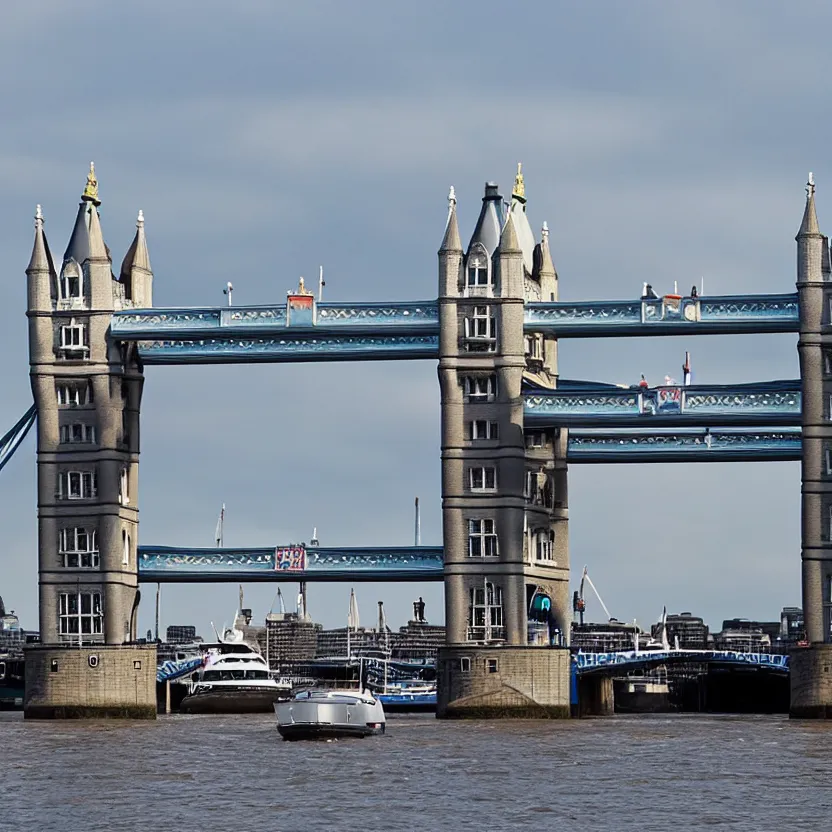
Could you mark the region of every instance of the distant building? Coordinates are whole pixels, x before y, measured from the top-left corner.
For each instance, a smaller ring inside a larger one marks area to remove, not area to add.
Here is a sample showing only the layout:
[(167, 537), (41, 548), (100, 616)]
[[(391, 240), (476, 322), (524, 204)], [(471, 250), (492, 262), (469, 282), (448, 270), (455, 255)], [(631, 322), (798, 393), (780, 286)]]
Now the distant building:
[(307, 662), (315, 657), (319, 634), (322, 630), (322, 626), (314, 622), (307, 616), (303, 616), (296, 613), (269, 613), (266, 617), (265, 633), (267, 642), (263, 654), (268, 657), (269, 666), (275, 670), (288, 669), (300, 662)]
[(793, 607), (784, 607), (781, 612), (780, 621), (780, 629), (778, 641), (785, 646), (793, 645), (805, 638), (805, 627), (803, 611), (801, 608)]
[[(731, 650), (741, 652), (770, 652), (772, 641), (770, 634), (764, 630), (760, 622), (756, 622), (745, 619), (731, 619), (723, 622), (723, 628), (721, 632), (714, 634), (713, 641), (714, 650)], [(771, 630), (771, 623), (766, 623), (766, 628)], [(779, 623), (775, 630), (779, 632)]]
[[(709, 649), (709, 629), (701, 617), (694, 616), (689, 612), (683, 612), (678, 614), (671, 614), (666, 616), (666, 625), (667, 639), (670, 646), (674, 646), (677, 638), (680, 649)], [(651, 626), (651, 633), (654, 639), (661, 640), (661, 622)]]
[(571, 640), (572, 649), (587, 652), (611, 652), (634, 649), (634, 637), (642, 631), (634, 624), (622, 622), (613, 619), (604, 623), (595, 623), (573, 624)]
[(409, 661), (419, 661), (425, 659), (435, 659), (437, 649), (445, 644), (445, 627), (441, 625), (432, 625), (423, 620), (419, 621), (411, 620), (397, 632), (390, 632), (389, 637), (391, 658)]
[(195, 626), (187, 625), (169, 625), (166, 630), (166, 642), (176, 644), (184, 644), (196, 642), (198, 638)]

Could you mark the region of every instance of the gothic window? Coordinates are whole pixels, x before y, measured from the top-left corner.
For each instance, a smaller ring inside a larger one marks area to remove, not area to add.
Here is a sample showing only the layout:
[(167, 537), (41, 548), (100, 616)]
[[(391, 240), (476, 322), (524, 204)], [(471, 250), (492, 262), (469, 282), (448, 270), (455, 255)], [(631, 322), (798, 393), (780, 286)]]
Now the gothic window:
[(130, 536), (125, 529), (122, 531), (123, 543), (123, 550), (122, 565), (129, 565), (130, 559)]
[(498, 422), (485, 420), (473, 420), (468, 423), (467, 438), (472, 441), (481, 440), (497, 439), (499, 436), (499, 427)]
[(496, 557), (498, 553), (498, 540), (493, 519), (468, 519), (469, 557)]
[(496, 468), (492, 467), (473, 467), (469, 469), (469, 487), (471, 491), (492, 491), (496, 490)]
[(100, 641), (103, 633), (103, 618), (100, 592), (73, 592), (59, 594), (59, 633), (62, 640), (67, 641), (81, 639)]
[(60, 327), (60, 335), (59, 348), (65, 357), (77, 357), (87, 352), (89, 347), (88, 332), (87, 324), (79, 321), (75, 318), (71, 318), (69, 323), (65, 324)]
[(119, 502), (123, 505), (129, 504), (129, 471), (127, 467), (121, 468), (119, 487)]
[(468, 641), (488, 642), (505, 639), (505, 630), (503, 622), (503, 605), (501, 588), (486, 580), (482, 586), (471, 587), (470, 594), (468, 629)]
[(492, 283), (490, 275), (490, 263), (489, 258), (484, 249), (478, 248), (472, 252), (467, 262), (466, 277), (466, 289), (468, 294), (478, 294), (478, 290), (488, 290), (492, 288)]
[(99, 568), (99, 554), (96, 530), (80, 527), (62, 528), (59, 535), (59, 553), (62, 566), (66, 568)]
[(71, 306), (79, 304), (83, 297), (83, 274), (79, 265), (73, 261), (67, 263), (62, 272), (59, 286), (60, 292), (60, 298), (63, 306)]
[(535, 360), (542, 360), (542, 340), (537, 334), (532, 334), (524, 337), (525, 347), (525, 354), (528, 359)]
[(491, 402), (495, 401), (497, 392), (497, 379), (495, 374), (488, 375), (464, 376), (463, 383), (464, 399), (466, 403)]
[(493, 352), (496, 348), (496, 321), (491, 307), (486, 305), (472, 307), (470, 317), (465, 317), (464, 322), (465, 348), (468, 351)]
[(58, 474), (58, 499), (63, 500), (91, 499), (97, 497), (97, 477), (95, 471), (65, 471)]
[(525, 448), (536, 448), (543, 447), (546, 443), (546, 437), (544, 432), (540, 432), (525, 433)]
[(68, 444), (93, 443), (96, 441), (95, 434), (95, 426), (76, 423), (75, 424), (61, 425), (59, 431), (61, 444)]
[(56, 383), (56, 390), (57, 402), (59, 407), (76, 407), (88, 405), (93, 402), (92, 388), (89, 381), (62, 381)]
[(824, 453), (825, 465), (825, 472), (827, 476), (832, 476), (832, 449), (826, 448)]

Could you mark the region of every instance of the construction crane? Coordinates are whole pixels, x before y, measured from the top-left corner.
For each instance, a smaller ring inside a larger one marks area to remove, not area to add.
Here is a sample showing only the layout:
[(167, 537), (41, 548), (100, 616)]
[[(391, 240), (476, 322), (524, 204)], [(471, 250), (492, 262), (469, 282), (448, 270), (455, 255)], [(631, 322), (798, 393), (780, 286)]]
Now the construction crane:
[(584, 594), (585, 583), (588, 583), (601, 605), (609, 620), (614, 620), (595, 586), (588, 574), (587, 568), (585, 565), (582, 575), (579, 590), (575, 591), (573, 595), (573, 612), (578, 614), (580, 626), (584, 625), (584, 616), (586, 605)]

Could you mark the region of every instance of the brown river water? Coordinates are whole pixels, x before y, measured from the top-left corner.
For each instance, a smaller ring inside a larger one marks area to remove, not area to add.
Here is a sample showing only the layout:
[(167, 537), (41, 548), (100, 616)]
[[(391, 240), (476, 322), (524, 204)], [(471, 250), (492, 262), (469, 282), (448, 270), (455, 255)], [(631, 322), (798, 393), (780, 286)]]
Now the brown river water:
[(435, 830), (555, 830), (589, 832), (653, 832), (714, 829), (772, 832), (832, 830), (832, 725), (789, 721), (786, 717), (670, 715), (563, 721), (439, 722), (429, 716), (390, 716), (386, 736), (326, 743), (282, 742), (270, 716), (168, 716), (149, 723), (105, 722), (24, 722), (20, 714), (0, 713), (0, 832), (113, 832), (147, 830), (202, 832), (431, 832)]

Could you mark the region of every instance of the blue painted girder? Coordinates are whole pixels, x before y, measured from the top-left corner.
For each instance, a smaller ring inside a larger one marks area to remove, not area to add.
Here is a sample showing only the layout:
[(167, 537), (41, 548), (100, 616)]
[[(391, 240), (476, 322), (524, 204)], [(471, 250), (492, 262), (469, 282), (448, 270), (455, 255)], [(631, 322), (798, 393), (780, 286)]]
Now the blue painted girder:
[(618, 431), (569, 431), (567, 446), (567, 461), (572, 464), (591, 463), (645, 463), (779, 461), (801, 460), (802, 450), (801, 430), (797, 427), (778, 430), (742, 430), (716, 429), (712, 430)]
[(138, 546), (138, 577), (140, 582), (210, 582), (265, 581), (291, 582), (306, 581), (420, 581), (443, 580), (443, 548), (427, 546), (411, 547), (305, 548), (301, 546), (238, 549), (222, 548), (195, 548), (155, 546)]
[(647, 429), (678, 426), (723, 427), (728, 426), (751, 427), (796, 426), (801, 424), (801, 397), (799, 380), (745, 384), (678, 387), (594, 389), (540, 392), (524, 396), (524, 420), (526, 428), (543, 427), (622, 427)]
[(576, 337), (658, 336), (782, 332), (797, 332), (799, 327), (798, 297), (796, 293), (771, 295), (747, 295), (697, 298), (672, 296), (625, 301), (597, 301), (526, 303), (524, 328), (553, 335), (559, 338)]
[(119, 312), (112, 317), (111, 333), (120, 340), (138, 341), (140, 355), (146, 364), (293, 362), (348, 360), (422, 359), (438, 357), (439, 339), (438, 308), (436, 301), (419, 302), (336, 304), (314, 304), (314, 310), (301, 318), (285, 305), (187, 309), (150, 309)]

